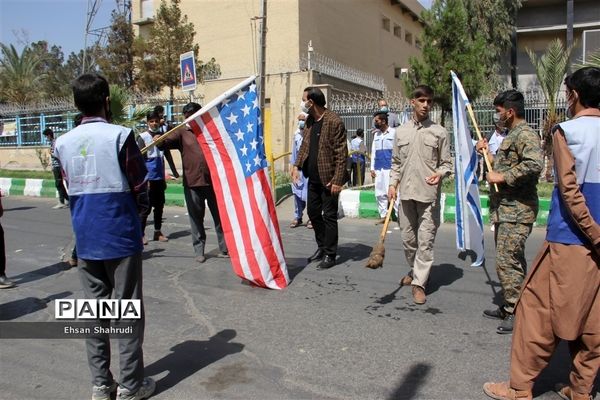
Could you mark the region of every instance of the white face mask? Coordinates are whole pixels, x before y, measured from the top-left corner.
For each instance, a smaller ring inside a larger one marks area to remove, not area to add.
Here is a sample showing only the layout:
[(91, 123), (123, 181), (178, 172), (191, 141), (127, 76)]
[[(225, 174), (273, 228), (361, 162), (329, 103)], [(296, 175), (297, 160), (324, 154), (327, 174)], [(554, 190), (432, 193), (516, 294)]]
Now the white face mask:
[(305, 121), (304, 120), (300, 120), (298, 123), (298, 125), (299, 129), (303, 129), (305, 125)]
[(309, 108), (306, 106), (306, 102), (305, 101), (301, 101), (300, 107), (302, 112), (307, 114), (309, 112)]

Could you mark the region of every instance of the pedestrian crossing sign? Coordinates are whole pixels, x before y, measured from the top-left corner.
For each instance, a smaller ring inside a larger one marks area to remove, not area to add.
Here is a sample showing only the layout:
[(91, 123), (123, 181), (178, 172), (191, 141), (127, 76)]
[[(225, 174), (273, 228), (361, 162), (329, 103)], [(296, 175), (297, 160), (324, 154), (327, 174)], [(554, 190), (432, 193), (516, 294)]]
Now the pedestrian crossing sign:
[(190, 51), (180, 55), (180, 73), (182, 89), (184, 91), (188, 91), (195, 90), (196, 86), (196, 70), (195, 65), (194, 52)]

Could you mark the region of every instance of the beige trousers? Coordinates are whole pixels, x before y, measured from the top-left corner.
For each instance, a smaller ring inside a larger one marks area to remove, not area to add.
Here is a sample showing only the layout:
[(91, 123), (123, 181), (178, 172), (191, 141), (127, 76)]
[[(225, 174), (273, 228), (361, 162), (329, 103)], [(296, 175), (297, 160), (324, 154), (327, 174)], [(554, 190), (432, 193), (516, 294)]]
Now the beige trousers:
[(416, 285), (425, 288), (433, 262), (433, 246), (437, 230), (440, 223), (439, 206), (437, 203), (426, 203), (413, 200), (400, 200), (399, 220), (405, 256), (409, 266), (411, 267), (411, 274), (413, 278), (412, 285)]

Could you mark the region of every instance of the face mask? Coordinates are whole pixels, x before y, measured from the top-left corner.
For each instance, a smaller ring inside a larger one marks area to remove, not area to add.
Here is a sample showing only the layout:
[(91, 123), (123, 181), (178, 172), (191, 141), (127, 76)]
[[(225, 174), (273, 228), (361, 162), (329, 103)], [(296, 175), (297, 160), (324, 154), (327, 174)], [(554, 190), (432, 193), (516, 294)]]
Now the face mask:
[(298, 123), (298, 125), (299, 129), (303, 129), (305, 125), (305, 121), (301, 120)]
[(388, 106), (381, 106), (380, 111), (383, 112), (389, 112), (389, 110)]
[(302, 112), (307, 114), (309, 111), (309, 109), (306, 104), (308, 102), (302, 101), (301, 102), (300, 107)]
[(155, 127), (157, 128), (150, 128), (149, 126), (149, 131), (153, 133), (159, 133), (160, 131), (160, 126)]
[(375, 129), (380, 130), (381, 130), (381, 126), (382, 128), (381, 124), (375, 122), (374, 125), (373, 123)]
[(501, 117), (502, 113), (498, 112), (495, 112), (493, 116), (493, 122), (500, 128), (501, 128), (505, 127), (507, 120), (508, 119), (502, 119)]

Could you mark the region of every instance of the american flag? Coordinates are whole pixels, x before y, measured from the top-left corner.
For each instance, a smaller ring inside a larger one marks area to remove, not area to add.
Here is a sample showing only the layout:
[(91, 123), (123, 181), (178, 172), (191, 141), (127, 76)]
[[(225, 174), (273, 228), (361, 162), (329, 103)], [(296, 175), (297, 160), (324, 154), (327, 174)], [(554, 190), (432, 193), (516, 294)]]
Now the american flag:
[(262, 287), (277, 289), (285, 288), (289, 280), (275, 207), (268, 176), (268, 167), (265, 154), (263, 132), (255, 78), (251, 77), (204, 107), (188, 119), (188, 123), (194, 132), (207, 161), (216, 195), (221, 221), (234, 272), (242, 278)]

